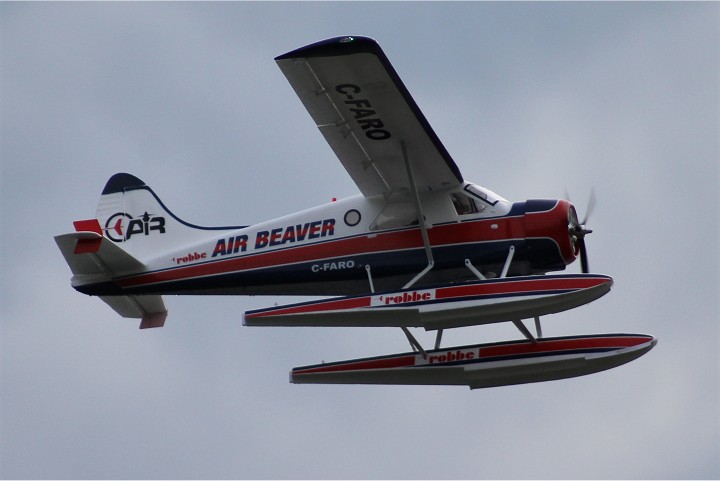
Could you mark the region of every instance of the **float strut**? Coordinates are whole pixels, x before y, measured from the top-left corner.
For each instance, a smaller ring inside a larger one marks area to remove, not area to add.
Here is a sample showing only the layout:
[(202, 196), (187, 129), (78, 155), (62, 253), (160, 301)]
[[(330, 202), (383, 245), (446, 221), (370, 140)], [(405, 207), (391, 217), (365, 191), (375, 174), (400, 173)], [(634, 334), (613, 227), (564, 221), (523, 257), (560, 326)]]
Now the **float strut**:
[(427, 354), (426, 352), (415, 338), (405, 326), (401, 327), (408, 340), (410, 344), (414, 351), (418, 351), (422, 354), (424, 358), (427, 358)]
[(515, 246), (510, 246), (507, 258), (506, 259), (500, 278), (504, 278), (506, 277), (510, 267), (515, 251)]
[(478, 279), (482, 280), (486, 280), (486, 277), (471, 263), (470, 259), (465, 259), (465, 262), (464, 260), (466, 266)]
[(437, 332), (436, 339), (434, 347), (436, 350), (440, 348), (440, 346), (442, 338), (443, 333), (443, 329), (439, 329)]
[(514, 320), (513, 323), (521, 332), (527, 339), (532, 341), (534, 344), (538, 341), (526, 327), (521, 320)]
[(539, 316), (535, 316), (534, 318), (536, 331), (537, 335), (537, 338), (543, 338), (542, 329)]
[(371, 268), (369, 264), (366, 264), (365, 267), (367, 274), (370, 287), (370, 292), (374, 294), (375, 292), (374, 285), (371, 272)]

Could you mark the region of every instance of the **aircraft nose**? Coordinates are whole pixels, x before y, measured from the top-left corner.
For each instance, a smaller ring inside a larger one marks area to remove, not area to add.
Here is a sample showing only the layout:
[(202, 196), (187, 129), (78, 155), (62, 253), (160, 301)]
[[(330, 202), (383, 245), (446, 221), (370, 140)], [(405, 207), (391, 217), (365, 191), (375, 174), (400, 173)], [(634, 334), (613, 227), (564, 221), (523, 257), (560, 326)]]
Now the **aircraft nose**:
[(568, 200), (529, 200), (526, 202), (527, 208), (525, 218), (525, 238), (530, 239), (551, 239), (557, 246), (556, 255), (560, 256), (565, 265), (572, 263), (578, 256), (579, 248), (576, 240), (578, 233), (576, 229), (579, 225), (575, 208)]
[(580, 257), (581, 265), (581, 271), (584, 273), (589, 273), (589, 266), (585, 242), (585, 235), (594, 232), (586, 227), (587, 217), (583, 221), (579, 221), (575, 207), (570, 203), (570, 209), (568, 213), (568, 232), (573, 254)]
[(567, 240), (559, 245), (567, 247), (562, 249), (563, 256), (568, 264), (572, 262), (577, 258), (581, 251), (581, 245), (582, 239), (587, 232), (584, 231), (578, 220), (577, 212), (575, 207), (571, 202), (564, 200), (557, 201), (562, 211), (561, 216), (565, 220), (566, 228), (563, 238)]

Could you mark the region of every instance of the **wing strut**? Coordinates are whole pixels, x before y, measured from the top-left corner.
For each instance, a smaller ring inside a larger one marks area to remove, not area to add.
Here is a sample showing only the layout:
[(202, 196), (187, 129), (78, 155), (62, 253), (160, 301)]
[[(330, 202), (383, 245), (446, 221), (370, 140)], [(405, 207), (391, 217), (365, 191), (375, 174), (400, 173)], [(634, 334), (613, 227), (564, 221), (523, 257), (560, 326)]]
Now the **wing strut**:
[(424, 216), (423, 213), (418, 190), (411, 164), (407, 151), (406, 145), (404, 141), (401, 141), (402, 152), (406, 167), (410, 186), (413, 192), (418, 216), (418, 220), (421, 230), (424, 245), (428, 261), (428, 266), (419, 273), (408, 283), (402, 289), (407, 289), (413, 285), (428, 272), (434, 267), (434, 261)]
[[(415, 201), (419, 224), (428, 261), (428, 265), (409, 282), (402, 289), (410, 288), (414, 284), (433, 268), (434, 264), (434, 260), (428, 234), (417, 186), (412, 168), (411, 162), (407, 152), (407, 148), (405, 142), (401, 141), (402, 152), (408, 176), (409, 183), (413, 193), (413, 197)], [(427, 356), (426, 352), (406, 327), (401, 327), (404, 333), (413, 348), (421, 352), (424, 357)], [(435, 342), (439, 344), (440, 338)]]

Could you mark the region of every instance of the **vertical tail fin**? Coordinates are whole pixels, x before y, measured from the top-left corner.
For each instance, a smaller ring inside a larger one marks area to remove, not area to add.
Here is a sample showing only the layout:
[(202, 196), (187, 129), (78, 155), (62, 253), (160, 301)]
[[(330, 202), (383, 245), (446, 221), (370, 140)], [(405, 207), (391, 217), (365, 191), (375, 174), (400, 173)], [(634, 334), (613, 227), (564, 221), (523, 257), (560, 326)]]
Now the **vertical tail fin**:
[(115, 243), (124, 250), (141, 260), (147, 260), (161, 252), (165, 252), (201, 241), (213, 235), (212, 231), (237, 229), (238, 227), (207, 228), (190, 224), (175, 216), (163, 203), (150, 187), (133, 175), (125, 173), (117, 173), (110, 178), (103, 189), (97, 209), (96, 216), (100, 224), (104, 236)]

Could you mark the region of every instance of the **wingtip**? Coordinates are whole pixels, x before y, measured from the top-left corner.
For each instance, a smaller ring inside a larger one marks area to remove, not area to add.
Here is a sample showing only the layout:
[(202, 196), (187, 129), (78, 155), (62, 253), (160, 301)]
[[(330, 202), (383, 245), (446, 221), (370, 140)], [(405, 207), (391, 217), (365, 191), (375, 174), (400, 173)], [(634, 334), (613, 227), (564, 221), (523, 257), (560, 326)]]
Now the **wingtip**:
[(371, 37), (352, 35), (347, 35), (325, 39), (302, 47), (276, 57), (275, 61), (297, 58), (321, 57), (341, 55), (346, 55), (349, 53), (355, 53), (370, 52), (377, 53), (380, 47), (377, 41)]

